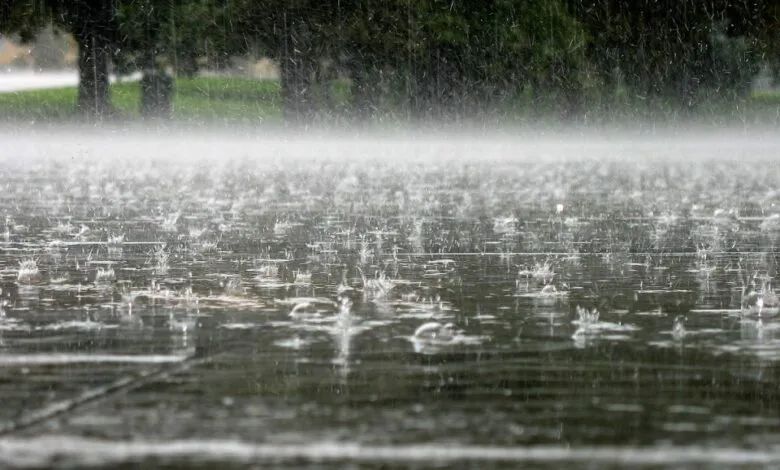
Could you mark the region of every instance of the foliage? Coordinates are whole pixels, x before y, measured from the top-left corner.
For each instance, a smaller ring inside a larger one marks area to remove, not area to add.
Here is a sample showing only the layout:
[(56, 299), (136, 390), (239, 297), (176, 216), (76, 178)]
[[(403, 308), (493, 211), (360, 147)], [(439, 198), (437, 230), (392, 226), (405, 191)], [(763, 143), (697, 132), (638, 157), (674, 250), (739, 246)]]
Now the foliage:
[[(655, 102), (672, 103), (691, 111), (716, 98), (745, 97), (756, 69), (780, 47), (774, 32), (780, 12), (773, 2), (669, 0), (326, 0), (116, 0), (86, 1), (42, 0), (36, 1), (6, 0), (1, 4), (0, 31), (30, 40), (50, 22), (74, 33), (97, 28), (89, 37), (101, 38), (100, 51), (114, 47), (113, 63), (120, 72), (170, 65), (180, 76), (193, 76), (199, 68), (222, 69), (230, 66), (232, 57), (265, 55), (277, 60), (281, 68), (282, 105), (288, 117), (309, 119), (314, 113), (349, 109), (361, 120), (378, 110), (399, 112), (409, 117), (443, 119), (491, 115), (518, 106), (558, 109), (564, 118), (583, 116), (589, 94), (600, 95), (606, 105), (614, 107), (622, 94), (636, 95), (653, 107)], [(331, 83), (348, 78), (350, 102), (345, 108)], [(88, 48), (90, 41), (82, 34), (81, 45)]]
[(31, 42), (42, 28), (51, 22), (54, 18), (50, 10), (39, 2), (29, 1), (22, 1), (2, 0), (0, 3), (0, 33), (9, 36), (17, 36), (21, 41), (26, 43)]
[(744, 96), (749, 88), (750, 80), (758, 69), (760, 45), (756, 35), (762, 28), (762, 18), (769, 13), (762, 2), (718, 0), (707, 2), (692, 0), (568, 0), (572, 9), (588, 30), (588, 60), (594, 64), (601, 78), (608, 86), (615, 87), (624, 82), (635, 93), (650, 99), (671, 98), (688, 107), (695, 107), (704, 90), (728, 91)]
[[(248, 53), (247, 42), (234, 24), (241, 16), (241, 9), (237, 2), (231, 1), (138, 0), (134, 1), (119, 1), (117, 11), (121, 51), (117, 59), (120, 71), (129, 72), (159, 65), (169, 65), (180, 75), (193, 76), (202, 64), (212, 69), (221, 69), (229, 66), (231, 57)], [(206, 61), (199, 63), (200, 57)]]

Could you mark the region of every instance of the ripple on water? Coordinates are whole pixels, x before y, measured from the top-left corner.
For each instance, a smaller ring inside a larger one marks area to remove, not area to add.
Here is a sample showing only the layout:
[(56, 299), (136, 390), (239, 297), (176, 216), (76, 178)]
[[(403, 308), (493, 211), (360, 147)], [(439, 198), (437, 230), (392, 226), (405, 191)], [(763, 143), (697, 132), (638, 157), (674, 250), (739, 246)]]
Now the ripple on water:
[[(0, 198), (4, 202), (7, 232), (0, 257), (0, 306), (9, 316), (0, 319), (0, 346), (9, 368), (24, 361), (57, 364), (175, 361), (183, 357), (164, 352), (197, 350), (230, 361), (165, 387), (185, 398), (174, 405), (204, 407), (160, 420), (164, 390), (143, 398), (157, 407), (146, 415), (171, 425), (225, 411), (204, 404), (218, 390), (239, 389), (262, 405), (278, 395), (291, 402), (289, 434), (315, 444), (282, 448), (231, 441), (104, 443), (87, 440), (0, 440), (0, 459), (42, 452), (57, 463), (56, 451), (75, 462), (161, 457), (223, 461), (272, 457), (406, 461), (549, 461), (565, 466), (573, 462), (753, 462), (756, 454), (773, 463), (778, 458), (765, 447), (753, 455), (730, 449), (577, 447), (578, 436), (608, 442), (615, 415), (636, 414), (644, 427), (626, 438), (646, 443), (694, 430), (700, 443), (723, 428), (706, 428), (691, 411), (665, 430), (652, 413), (668, 403), (723, 392), (712, 384), (743, 373), (753, 363), (760, 372), (716, 400), (739, 411), (753, 386), (774, 380), (772, 363), (780, 357), (776, 322), (740, 317), (747, 280), (774, 281), (774, 220), (767, 221), (764, 189), (778, 179), (777, 165), (747, 166), (729, 152), (726, 166), (692, 164), (687, 158), (658, 163), (654, 147), (623, 161), (579, 160), (577, 165), (539, 158), (540, 147), (500, 143), (437, 143), (325, 144), (314, 153), (353, 154), (348, 163), (307, 160), (294, 152), (313, 153), (293, 139), (280, 143), (220, 141), (220, 159), (196, 162), (192, 146), (181, 154), (181, 165), (159, 164), (160, 150), (144, 141), (125, 147), (81, 138), (78, 145), (56, 150), (68, 164), (34, 165), (14, 155)], [(451, 440), (451, 446), (363, 447), (319, 442), (317, 430), (326, 428), (297, 421), (300, 402), (312, 402), (345, 441), (358, 440), (366, 422), (345, 420), (363, 401), (371, 402), (367, 414), (413, 403), (445, 410), (439, 418), (419, 417), (420, 436), (410, 435), (406, 420), (382, 422), (384, 439)], [(493, 426), (500, 440), (508, 432), (533, 434), (551, 447), (469, 447), (459, 440)], [(411, 334), (425, 322), (453, 323), (464, 329), (446, 338), (417, 338)], [(675, 339), (670, 311), (698, 317)], [(603, 314), (584, 323), (573, 318), (578, 302)], [(689, 383), (715, 369), (723, 375), (695, 390)], [(38, 275), (19, 277), (19, 261), (34, 260)], [(106, 146), (118, 154), (109, 161), (83, 154), (83, 144), (102, 157)], [(252, 149), (252, 158), (232, 158), (223, 147)], [(211, 315), (210, 326), (191, 328), (203, 311)], [(436, 434), (444, 421), (465, 435)], [(481, 423), (486, 404), (505, 407)], [(348, 296), (356, 305), (345, 315), (338, 295)], [(687, 367), (670, 381), (667, 368), (682, 363)], [(432, 365), (422, 380), (413, 361)], [(717, 209), (735, 214), (726, 218), (701, 216)], [(450, 408), (466, 402), (473, 411), (456, 413)], [(761, 410), (776, 411), (770, 394)], [(246, 424), (255, 436), (263, 422)], [(366, 160), (366, 151), (390, 157)], [(13, 382), (21, 397), (30, 391)], [(75, 368), (50, 368), (64, 375)], [(522, 163), (511, 159), (525, 152)]]
[(53, 353), (50, 354), (0, 355), (0, 366), (7, 367), (42, 365), (96, 364), (158, 364), (179, 363), (190, 357), (190, 354), (172, 355), (144, 355), (140, 354), (134, 355), (129, 355), (89, 353), (79, 354)]
[(184, 440), (165, 442), (127, 441), (113, 442), (94, 439), (48, 435), (31, 439), (7, 438), (0, 440), (0, 463), (9, 468), (42, 468), (55, 462), (66, 463), (71, 467), (86, 466), (104, 466), (136, 463), (191, 464), (244, 464), (260, 462), (313, 462), (341, 464), (356, 463), (420, 464), (425, 463), (450, 464), (470, 462), (492, 465), (501, 462), (517, 464), (601, 465), (638, 466), (666, 466), (713, 465), (723, 468), (748, 465), (780, 465), (780, 452), (769, 449), (744, 449), (723, 447), (667, 446), (643, 448), (555, 446), (503, 447), (452, 445), (369, 446), (342, 442), (318, 442), (306, 444), (262, 444), (225, 440)]
[(91, 331), (105, 329), (114, 329), (120, 326), (116, 324), (108, 324), (100, 322), (90, 321), (78, 321), (74, 320), (72, 321), (63, 321), (51, 323), (44, 325), (35, 327), (34, 330), (49, 331), (74, 330)]

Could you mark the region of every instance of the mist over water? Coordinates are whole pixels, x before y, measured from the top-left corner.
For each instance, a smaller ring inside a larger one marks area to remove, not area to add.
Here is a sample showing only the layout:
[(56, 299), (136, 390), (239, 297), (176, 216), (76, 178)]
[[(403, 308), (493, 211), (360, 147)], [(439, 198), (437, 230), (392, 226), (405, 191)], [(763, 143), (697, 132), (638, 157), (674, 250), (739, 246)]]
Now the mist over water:
[(780, 224), (777, 159), (780, 143), (770, 132), (720, 131), (500, 131), (373, 133), (285, 132), (80, 127), (6, 131), (0, 153), (4, 231), (0, 236), (0, 357), (0, 463), (9, 467), (110, 468), (118, 464), (251, 467), (259, 462), (280, 462), (301, 468), (359, 466), (521, 465), (547, 469), (569, 464), (594, 467), (733, 468), (780, 461), (772, 438), (778, 431), (779, 302), (774, 292)]

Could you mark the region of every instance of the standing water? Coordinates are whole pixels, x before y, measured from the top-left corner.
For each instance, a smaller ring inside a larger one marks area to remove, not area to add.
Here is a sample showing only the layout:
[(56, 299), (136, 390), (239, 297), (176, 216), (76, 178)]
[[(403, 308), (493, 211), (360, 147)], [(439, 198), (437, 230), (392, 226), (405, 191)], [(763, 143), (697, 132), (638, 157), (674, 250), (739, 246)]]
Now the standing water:
[(776, 264), (780, 234), (780, 168), (774, 164), (780, 141), (749, 137), (541, 139), (268, 139), (233, 136), (142, 137), (94, 130), (84, 139), (61, 134), (4, 136), (1, 152), (3, 226), (0, 247), (0, 466), (10, 468), (114, 468), (119, 465), (190, 468), (255, 468), (273, 463), (290, 468), (562, 468), (752, 468), (759, 464), (780, 466), (778, 380), (780, 353)]

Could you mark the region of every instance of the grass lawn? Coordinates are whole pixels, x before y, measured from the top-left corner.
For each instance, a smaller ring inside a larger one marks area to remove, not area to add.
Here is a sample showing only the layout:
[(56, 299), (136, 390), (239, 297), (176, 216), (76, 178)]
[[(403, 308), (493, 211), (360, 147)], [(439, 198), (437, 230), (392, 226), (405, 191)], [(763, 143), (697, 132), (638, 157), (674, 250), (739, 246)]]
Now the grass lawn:
[[(174, 89), (173, 120), (185, 123), (235, 123), (250, 124), (268, 122), (279, 122), (281, 118), (280, 87), (277, 81), (227, 77), (177, 78)], [(4, 93), (0, 95), (0, 118), (24, 121), (49, 122), (68, 121), (76, 118), (74, 108), (77, 92), (75, 86), (51, 89)], [(140, 86), (136, 81), (111, 84), (111, 102), (122, 117), (132, 119), (140, 117)]]
[[(188, 125), (234, 125), (281, 124), (281, 90), (278, 81), (237, 77), (197, 77), (177, 79), (174, 86), (173, 123)], [(587, 122), (596, 125), (616, 125), (646, 122), (656, 122), (674, 126), (687, 123), (694, 123), (735, 126), (750, 126), (754, 125), (775, 126), (780, 124), (780, 92), (757, 92), (746, 100), (718, 100), (700, 103), (692, 116), (680, 113), (675, 107), (662, 102), (650, 103), (628, 97), (613, 99), (611, 106), (605, 107), (597, 95), (594, 100), (586, 98)], [(74, 86), (53, 89), (4, 93), (0, 94), (0, 119), (21, 122), (60, 123), (78, 120), (74, 107), (77, 91)], [(511, 105), (494, 121), (506, 125), (557, 125), (560, 114), (553, 108), (547, 109), (545, 103), (522, 100)], [(140, 84), (133, 82), (124, 82), (111, 85), (111, 100), (120, 117), (130, 122), (139, 120)], [(332, 117), (347, 111), (349, 99), (349, 84), (343, 80), (331, 85), (331, 100), (325, 107), (335, 112)], [(392, 120), (392, 109), (383, 114), (380, 110), (377, 122), (402, 124), (403, 119)], [(315, 100), (321, 100), (322, 91), (315, 90)]]

